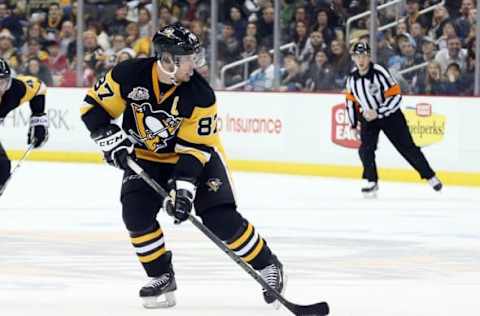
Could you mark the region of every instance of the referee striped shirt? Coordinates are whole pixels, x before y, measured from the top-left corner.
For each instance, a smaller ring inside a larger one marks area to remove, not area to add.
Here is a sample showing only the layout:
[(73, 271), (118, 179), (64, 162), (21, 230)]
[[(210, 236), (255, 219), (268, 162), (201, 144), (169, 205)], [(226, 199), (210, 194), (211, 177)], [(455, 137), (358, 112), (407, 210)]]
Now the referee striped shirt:
[(370, 63), (369, 71), (362, 76), (356, 66), (352, 71), (347, 79), (346, 90), (346, 102), (349, 120), (353, 128), (357, 127), (358, 118), (358, 114), (367, 110), (376, 110), (379, 119), (386, 117), (395, 112), (400, 108), (402, 97), (400, 93), (400, 87), (396, 81), (384, 67), (378, 64)]

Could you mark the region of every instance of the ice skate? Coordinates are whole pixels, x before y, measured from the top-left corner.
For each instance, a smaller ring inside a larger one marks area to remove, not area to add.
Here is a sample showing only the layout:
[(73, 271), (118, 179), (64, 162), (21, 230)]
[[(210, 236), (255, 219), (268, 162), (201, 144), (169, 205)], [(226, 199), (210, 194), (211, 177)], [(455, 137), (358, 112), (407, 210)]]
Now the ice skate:
[(170, 271), (170, 272), (162, 274), (161, 276), (153, 278), (144, 286), (141, 289), (139, 294), (143, 301), (143, 306), (150, 309), (161, 308), (167, 308), (175, 306), (176, 302), (174, 292), (177, 288), (173, 270)]
[(435, 176), (433, 176), (433, 177), (427, 180), (429, 184), (434, 190), (438, 192), (442, 190), (443, 186), (442, 182)]
[[(273, 254), (273, 263), (260, 270), (260, 274), (267, 284), (268, 284), (278, 292), (283, 295), (286, 285), (286, 278), (283, 272), (283, 266), (276, 256)], [(280, 307), (280, 303), (276, 299), (274, 295), (264, 289), (263, 288), (263, 293), (265, 301), (269, 304), (273, 304), (274, 308), (277, 309)]]
[(373, 199), (377, 198), (377, 192), (379, 188), (378, 185), (378, 183), (373, 181), (369, 181), (365, 180), (365, 182), (362, 187), (361, 191), (364, 196), (364, 198), (369, 199)]

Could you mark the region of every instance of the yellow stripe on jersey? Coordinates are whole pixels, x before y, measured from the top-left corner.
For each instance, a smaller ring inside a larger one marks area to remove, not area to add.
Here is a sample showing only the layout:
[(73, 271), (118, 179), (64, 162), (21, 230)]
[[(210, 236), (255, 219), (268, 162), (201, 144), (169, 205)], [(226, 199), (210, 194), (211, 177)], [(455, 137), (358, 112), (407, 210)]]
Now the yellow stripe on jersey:
[(166, 249), (163, 247), (153, 253), (149, 255), (145, 256), (142, 256), (138, 255), (140, 262), (144, 263), (148, 263), (153, 261), (157, 259), (166, 253)]
[[(118, 118), (124, 112), (126, 107), (126, 103), (121, 96), (120, 86), (112, 77), (112, 73), (110, 70), (105, 76), (99, 79), (93, 87), (88, 90), (87, 95), (94, 99), (97, 103), (103, 107), (112, 118)], [(88, 112), (89, 108), (83, 107), (84, 113)], [(92, 104), (93, 106), (96, 104)]]
[(134, 244), (138, 244), (143, 243), (147, 241), (152, 240), (162, 235), (162, 231), (159, 227), (158, 229), (154, 231), (141, 236), (135, 237), (131, 237), (131, 242)]
[(16, 79), (22, 82), (24, 85), (26, 89), (24, 96), (21, 99), (19, 104), (21, 104), (29, 101), (38, 95), (45, 95), (46, 93), (46, 87), (38, 78), (31, 76), (17, 76)]
[(158, 104), (160, 104), (164, 101), (176, 90), (177, 86), (175, 85), (162, 95), (161, 94), (159, 82), (158, 78), (160, 78), (160, 76), (158, 72), (158, 67), (156, 62), (152, 66), (152, 83), (155, 96)]
[[(194, 144), (199, 144), (211, 147), (215, 147), (222, 148), (217, 129), (217, 105), (215, 103), (207, 107), (195, 107), (193, 112), (190, 118), (184, 118), (177, 133), (177, 137), (187, 142)], [(178, 146), (174, 150), (179, 153), (184, 153), (192, 155), (198, 159), (204, 165), (210, 158), (202, 151), (192, 147)]]
[(176, 153), (156, 153), (149, 150), (137, 148), (135, 148), (135, 153), (137, 158), (150, 161), (156, 162), (167, 163), (171, 163), (173, 164), (177, 162), (180, 156)]
[(246, 240), (252, 236), (253, 232), (253, 225), (249, 223), (246, 230), (245, 231), (238, 239), (231, 243), (227, 245), (229, 249), (233, 250), (237, 248), (243, 244)]
[(256, 258), (263, 248), (264, 246), (264, 242), (263, 238), (260, 238), (260, 241), (250, 255), (247, 256), (243, 258), (247, 263), (250, 262)]

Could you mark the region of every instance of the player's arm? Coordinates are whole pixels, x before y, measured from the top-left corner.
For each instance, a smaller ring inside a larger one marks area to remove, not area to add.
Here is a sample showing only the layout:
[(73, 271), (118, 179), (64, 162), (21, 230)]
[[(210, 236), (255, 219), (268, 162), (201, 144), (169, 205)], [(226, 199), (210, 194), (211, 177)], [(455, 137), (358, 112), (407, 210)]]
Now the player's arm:
[(133, 144), (128, 138), (125, 132), (117, 125), (112, 122), (115, 119), (120, 117), (126, 109), (126, 103), (121, 94), (120, 81), (115, 72), (116, 68), (114, 68), (103, 77), (99, 79), (93, 87), (89, 89), (84, 99), (83, 105), (81, 108), (81, 117), (87, 128), (90, 132), (92, 138), (104, 153), (105, 160), (110, 164), (116, 167), (123, 169), (127, 168), (126, 161), (127, 157), (133, 155)]
[(29, 102), (31, 113), (28, 132), (28, 144), (32, 144), (34, 148), (38, 148), (44, 145), (48, 139), (48, 117), (45, 110), (45, 103), (47, 87), (42, 81), (35, 77), (31, 76), (18, 76), (16, 79), (20, 81), (24, 86), (25, 92), (19, 103), (20, 105), (26, 102)]
[(187, 219), (192, 207), (195, 196), (197, 183), (205, 165), (210, 159), (213, 152), (220, 142), (216, 124), (217, 120), (217, 105), (213, 100), (213, 104), (206, 107), (195, 107), (190, 118), (184, 118), (177, 134), (177, 142), (175, 148), (180, 157), (176, 165), (173, 175), (173, 179), (169, 183), (172, 200), (165, 199), (164, 207), (168, 213), (175, 217), (177, 223)]
[(355, 97), (351, 91), (352, 91), (350, 85), (350, 78), (347, 78), (347, 83), (345, 95), (346, 99), (346, 107), (349, 120), (352, 129), (354, 129), (357, 127), (358, 119), (358, 110), (356, 107), (357, 101)]
[(400, 86), (392, 76), (389, 71), (382, 66), (375, 63), (374, 68), (377, 72), (384, 88), (383, 92), (385, 99), (384, 104), (385, 106), (380, 107), (378, 111), (379, 114), (384, 114), (387, 112), (389, 112), (397, 107), (402, 98)]

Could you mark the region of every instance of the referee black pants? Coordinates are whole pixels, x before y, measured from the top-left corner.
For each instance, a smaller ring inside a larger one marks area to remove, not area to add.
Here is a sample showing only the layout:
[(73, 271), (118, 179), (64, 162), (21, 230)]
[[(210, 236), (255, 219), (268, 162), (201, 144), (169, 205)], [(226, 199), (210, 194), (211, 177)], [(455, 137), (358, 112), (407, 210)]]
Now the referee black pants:
[(361, 116), (361, 145), (359, 149), (359, 154), (363, 167), (363, 171), (362, 178), (374, 182), (378, 181), (377, 167), (375, 160), (375, 152), (377, 148), (379, 134), (382, 130), (387, 137), (397, 150), (420, 175), (422, 179), (428, 179), (434, 176), (435, 172), (433, 171), (421, 150), (414, 142), (411, 135), (404, 116), (400, 109), (385, 118), (375, 120), (368, 122)]

